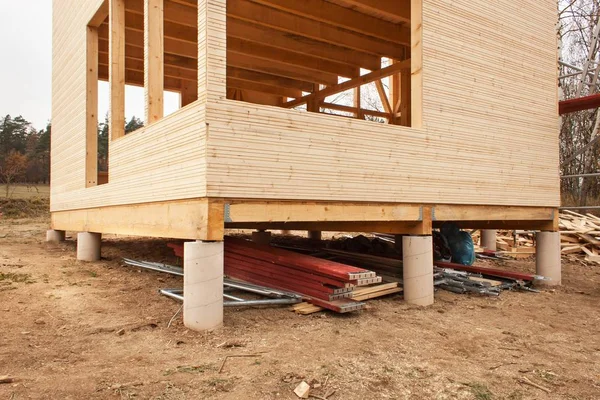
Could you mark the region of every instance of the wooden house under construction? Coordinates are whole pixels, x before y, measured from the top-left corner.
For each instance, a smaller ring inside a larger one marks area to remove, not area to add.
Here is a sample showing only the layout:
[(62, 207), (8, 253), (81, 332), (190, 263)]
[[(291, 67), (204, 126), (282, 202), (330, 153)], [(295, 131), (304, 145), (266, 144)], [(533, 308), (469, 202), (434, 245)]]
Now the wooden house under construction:
[[(556, 0), (86, 0), (54, 0), (51, 201), (53, 239), (66, 230), (79, 232), (80, 259), (98, 258), (101, 233), (177, 238), (197, 240), (186, 244), (184, 293), (186, 325), (199, 329), (215, 327), (222, 321), (220, 286), (225, 228), (276, 229), (318, 231), (373, 231), (404, 235), (405, 295), (409, 301), (425, 305), (433, 300), (431, 250), (415, 254), (414, 247), (431, 248), (431, 230), (444, 221), (453, 221), (463, 228), (484, 229), (513, 228), (543, 231), (537, 251), (550, 254), (544, 262), (561, 272), (556, 250), (559, 190), (556, 11)], [(99, 174), (97, 140), (99, 81), (110, 82), (108, 172)], [(141, 86), (145, 92), (145, 127), (125, 134), (125, 85)], [(165, 91), (180, 93), (180, 110), (164, 116)]]

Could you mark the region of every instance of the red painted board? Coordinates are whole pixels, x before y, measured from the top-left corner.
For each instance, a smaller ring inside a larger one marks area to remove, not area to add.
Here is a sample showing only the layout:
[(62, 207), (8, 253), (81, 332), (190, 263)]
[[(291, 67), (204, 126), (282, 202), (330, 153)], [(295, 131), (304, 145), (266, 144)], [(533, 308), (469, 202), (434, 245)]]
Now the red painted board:
[(227, 259), (243, 261), (251, 263), (264, 270), (279, 274), (285, 274), (286, 277), (313, 282), (318, 282), (325, 285), (330, 285), (334, 287), (343, 288), (354, 287), (349, 283), (341, 280), (307, 272), (267, 262), (262, 261), (249, 257), (243, 256), (239, 254), (231, 252), (225, 252), (225, 265), (227, 265)]
[(324, 293), (314, 289), (303, 287), (262, 276), (256, 273), (249, 272), (229, 267), (225, 275), (252, 283), (264, 286), (292, 291), (300, 294), (304, 296), (308, 296), (328, 301), (352, 296), (352, 292), (341, 294), (332, 294)]
[(232, 268), (241, 269), (246, 271), (252, 273), (282, 282), (288, 283), (295, 286), (311, 288), (320, 292), (332, 294), (337, 294), (351, 292), (353, 288), (338, 288), (328, 287), (318, 282), (308, 280), (300, 279), (286, 275), (285, 271), (279, 271), (271, 269), (264, 269), (261, 265), (246, 261), (247, 260), (234, 260), (225, 255), (225, 273)]
[[(361, 278), (376, 277), (375, 273), (371, 271), (343, 264), (276, 248), (270, 246), (260, 245), (240, 239), (227, 237), (225, 240), (225, 250), (267, 261), (290, 267), (324, 275), (339, 278), (347, 281)], [(353, 274), (360, 275), (362, 276), (353, 276)]]

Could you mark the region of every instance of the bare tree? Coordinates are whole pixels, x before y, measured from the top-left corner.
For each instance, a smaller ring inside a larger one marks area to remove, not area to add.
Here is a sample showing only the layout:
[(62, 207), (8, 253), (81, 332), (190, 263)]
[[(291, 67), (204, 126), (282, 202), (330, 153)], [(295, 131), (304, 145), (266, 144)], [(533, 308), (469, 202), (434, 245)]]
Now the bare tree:
[(27, 157), (20, 153), (15, 150), (11, 150), (7, 157), (0, 166), (0, 177), (6, 185), (6, 198), (9, 198), (11, 194), (11, 185), (24, 175), (27, 168)]

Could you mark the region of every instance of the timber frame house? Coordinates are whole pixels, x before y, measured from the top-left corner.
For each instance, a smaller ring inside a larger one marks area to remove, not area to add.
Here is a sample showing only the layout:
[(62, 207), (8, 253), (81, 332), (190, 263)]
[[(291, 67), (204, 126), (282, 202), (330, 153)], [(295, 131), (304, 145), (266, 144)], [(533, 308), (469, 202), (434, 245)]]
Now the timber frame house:
[[(225, 228), (275, 229), (321, 231), (373, 231), (427, 237), (442, 221), (452, 221), (468, 229), (527, 229), (557, 232), (560, 201), (557, 94), (556, 2), (552, 0), (301, 0), (54, 0), (51, 195), (52, 229), (222, 242)], [(98, 173), (98, 81), (108, 81), (110, 90), (108, 174)], [(125, 135), (125, 85), (141, 86), (145, 92), (145, 127)], [(383, 110), (374, 110), (361, 103), (361, 86), (375, 84)], [(168, 116), (163, 115), (165, 90), (180, 93), (181, 108)], [(332, 96), (349, 91), (352, 104), (331, 103)], [(187, 326), (203, 327), (188, 317)]]

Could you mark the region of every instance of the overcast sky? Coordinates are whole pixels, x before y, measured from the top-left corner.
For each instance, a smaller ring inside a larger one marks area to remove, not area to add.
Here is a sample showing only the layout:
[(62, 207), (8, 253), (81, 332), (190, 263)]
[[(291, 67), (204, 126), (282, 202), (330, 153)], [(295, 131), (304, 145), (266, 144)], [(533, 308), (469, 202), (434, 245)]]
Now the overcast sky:
[[(52, 0), (0, 0), (0, 15), (3, 19), (0, 23), (0, 100), (0, 117), (9, 114), (14, 117), (20, 115), (32, 122), (36, 129), (43, 129), (51, 118), (52, 11)], [(128, 120), (133, 115), (143, 119), (144, 114), (143, 101), (143, 88), (126, 88), (126, 116)], [(108, 110), (108, 84), (100, 83), (99, 116), (104, 116)], [(165, 110), (168, 114), (178, 107), (178, 96), (167, 94), (165, 98)]]

